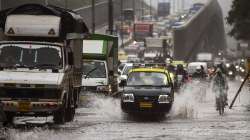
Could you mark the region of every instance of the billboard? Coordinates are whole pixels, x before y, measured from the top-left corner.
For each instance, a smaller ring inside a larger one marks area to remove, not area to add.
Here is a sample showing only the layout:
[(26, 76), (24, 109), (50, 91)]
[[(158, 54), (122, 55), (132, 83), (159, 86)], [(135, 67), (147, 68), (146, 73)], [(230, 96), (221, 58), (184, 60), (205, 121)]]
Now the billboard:
[(158, 5), (158, 16), (162, 17), (167, 16), (170, 14), (170, 3), (168, 2), (159, 2)]

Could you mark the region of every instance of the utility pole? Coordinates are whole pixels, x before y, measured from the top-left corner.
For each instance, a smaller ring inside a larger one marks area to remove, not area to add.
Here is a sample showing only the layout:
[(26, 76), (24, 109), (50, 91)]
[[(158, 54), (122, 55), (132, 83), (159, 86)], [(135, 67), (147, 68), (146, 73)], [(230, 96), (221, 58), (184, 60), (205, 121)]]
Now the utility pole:
[(95, 0), (92, 0), (92, 32), (94, 35), (95, 31)]
[(49, 1), (48, 0), (44, 0), (44, 3), (46, 6), (49, 5)]
[(65, 7), (67, 10), (68, 6), (68, 0), (65, 0)]
[(143, 15), (144, 17), (144, 1), (141, 1), (142, 6), (141, 4), (142, 7), (141, 10), (142, 8), (142, 13), (141, 20), (143, 21), (144, 20)]
[(109, 18), (108, 16), (109, 20), (109, 34), (112, 35), (113, 35), (113, 2), (114, 1), (110, 0), (108, 2), (108, 10)]
[(123, 37), (123, 32), (124, 24), (123, 26), (124, 22), (124, 17), (123, 4), (123, 0), (121, 0), (121, 9), (120, 7), (121, 11), (121, 24), (120, 28), (121, 42), (122, 42), (121, 47), (123, 47), (124, 43), (124, 38), (123, 40), (124, 35)]
[(134, 17), (133, 22), (135, 22), (136, 12), (136, 4), (135, 0), (133, 0), (133, 5)]
[(152, 0), (150, 0), (150, 11), (151, 21), (153, 16), (152, 13)]

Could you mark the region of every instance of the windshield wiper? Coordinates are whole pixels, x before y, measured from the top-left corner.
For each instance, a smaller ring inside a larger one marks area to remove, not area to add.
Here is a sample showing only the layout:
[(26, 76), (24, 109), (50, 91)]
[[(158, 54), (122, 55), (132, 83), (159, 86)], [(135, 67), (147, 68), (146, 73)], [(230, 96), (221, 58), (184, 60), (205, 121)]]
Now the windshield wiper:
[(84, 79), (88, 78), (91, 73), (98, 69), (98, 67), (96, 67), (94, 68), (87, 73), (84, 78), (86, 78)]

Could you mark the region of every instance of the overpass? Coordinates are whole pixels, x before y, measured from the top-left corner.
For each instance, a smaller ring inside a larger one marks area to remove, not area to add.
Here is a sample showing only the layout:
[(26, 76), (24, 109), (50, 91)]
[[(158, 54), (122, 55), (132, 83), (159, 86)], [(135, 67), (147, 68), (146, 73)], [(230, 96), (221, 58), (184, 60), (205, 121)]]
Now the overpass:
[(226, 43), (226, 39), (223, 21), (223, 17), (221, 8), (217, 0), (208, 0), (208, 1), (202, 9), (185, 24), (181, 26), (176, 27), (173, 32), (174, 44), (174, 49), (173, 47), (174, 55), (174, 59), (179, 60), (191, 61), (195, 61), (197, 53), (202, 52), (207, 52), (211, 53), (215, 56), (217, 56), (218, 52), (221, 51), (225, 50), (227, 46)]

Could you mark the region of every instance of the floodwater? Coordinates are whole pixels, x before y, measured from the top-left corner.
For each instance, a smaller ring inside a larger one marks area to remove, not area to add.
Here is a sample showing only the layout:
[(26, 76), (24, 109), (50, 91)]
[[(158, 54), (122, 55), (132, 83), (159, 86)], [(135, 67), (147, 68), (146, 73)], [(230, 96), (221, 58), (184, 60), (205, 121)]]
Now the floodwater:
[[(64, 125), (54, 125), (51, 120), (51, 118), (17, 118), (15, 122), (17, 126), (10, 128), (6, 131), (9, 140), (46, 140), (50, 139), (57, 140), (122, 140), (160, 140), (171, 139), (175, 140), (186, 139), (198, 140), (205, 139), (223, 139), (227, 140), (236, 139), (250, 139), (250, 118), (249, 105), (250, 101), (248, 88), (244, 87), (239, 97), (236, 101), (235, 106), (230, 110), (227, 108), (224, 116), (220, 116), (218, 112), (215, 109), (215, 105), (214, 96), (210, 89), (210, 85), (196, 81), (187, 85), (179, 93), (175, 95), (175, 101), (172, 110), (166, 117), (161, 119), (143, 118), (133, 118), (123, 113), (120, 108), (120, 103), (119, 99), (100, 97), (93, 97), (91, 104), (86, 108), (83, 107), (78, 109), (75, 120)], [(239, 82), (230, 82), (229, 97), (229, 103), (231, 102), (240, 84)]]

